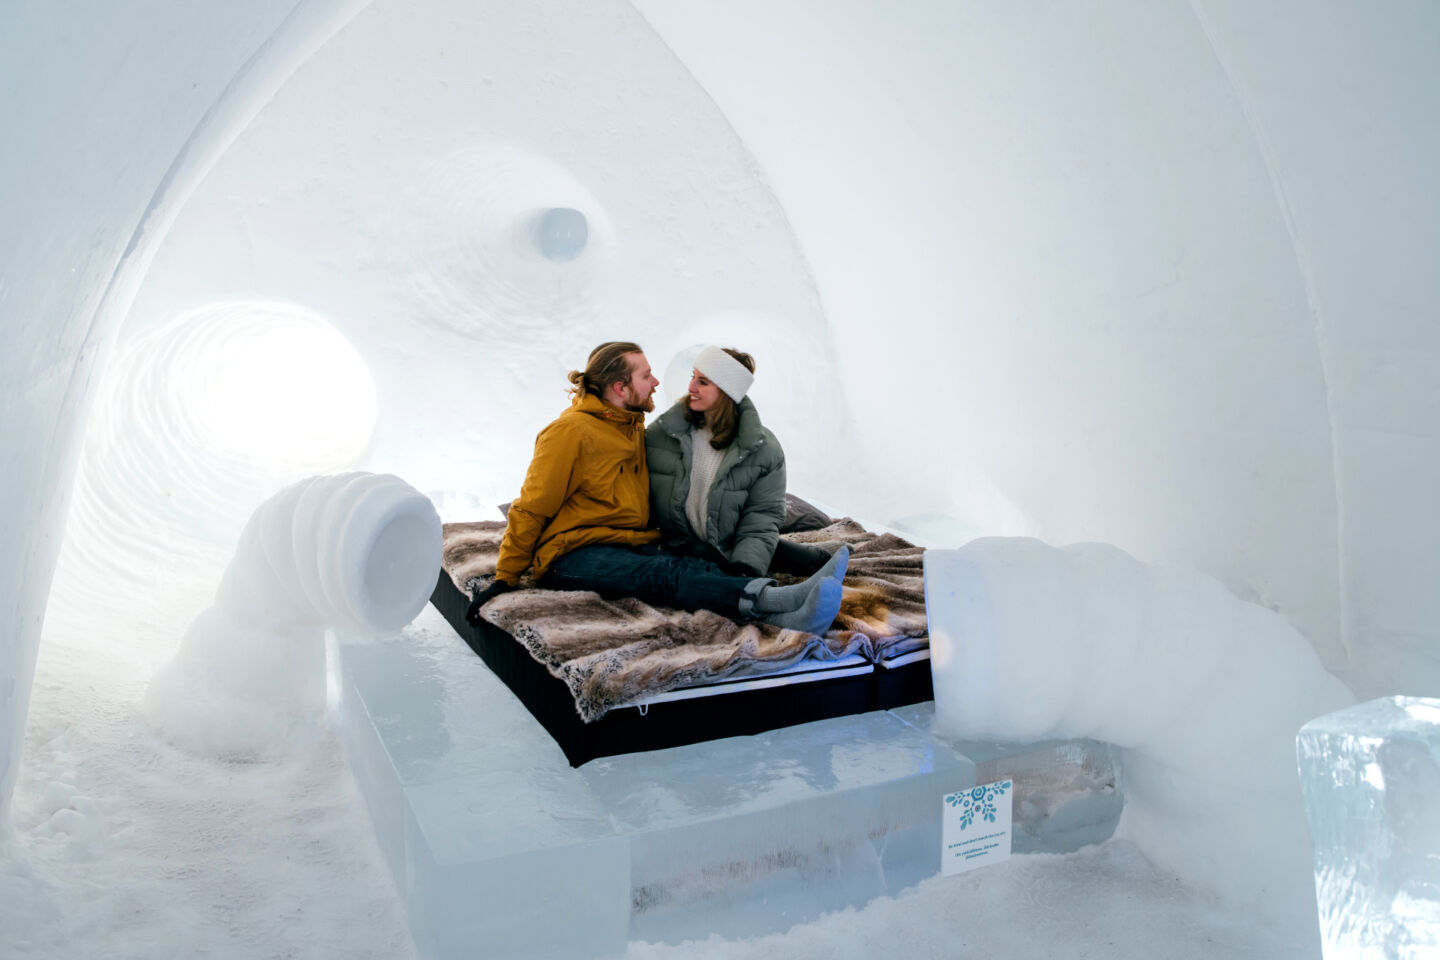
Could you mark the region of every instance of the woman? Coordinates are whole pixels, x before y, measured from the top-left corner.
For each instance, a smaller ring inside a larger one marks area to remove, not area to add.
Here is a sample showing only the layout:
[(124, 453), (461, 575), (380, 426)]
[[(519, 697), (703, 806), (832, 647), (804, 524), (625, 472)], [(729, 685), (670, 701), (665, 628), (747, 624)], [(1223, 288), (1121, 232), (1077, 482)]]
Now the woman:
[(759, 577), (776, 570), (806, 575), (822, 568), (831, 554), (820, 547), (781, 540), (778, 534), (786, 512), (786, 478), (784, 453), (775, 435), (762, 424), (757, 410), (747, 394), (754, 381), (754, 358), (737, 350), (708, 346), (696, 357), (687, 395), (646, 428), (646, 455), (650, 478), (652, 520), (660, 527), (663, 547), (670, 552), (710, 560), (732, 574)]

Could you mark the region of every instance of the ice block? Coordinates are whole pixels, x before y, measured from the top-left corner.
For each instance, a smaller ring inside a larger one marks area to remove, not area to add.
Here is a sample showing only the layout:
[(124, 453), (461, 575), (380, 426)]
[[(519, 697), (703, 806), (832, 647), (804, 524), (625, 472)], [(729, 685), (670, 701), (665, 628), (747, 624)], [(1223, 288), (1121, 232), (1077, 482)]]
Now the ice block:
[(1314, 854), (1315, 886), (1325, 960), (1415, 960), (1440, 956), (1440, 699), (1392, 697), (1379, 699), (1328, 714), (1306, 724), (1296, 738), (1301, 781)]

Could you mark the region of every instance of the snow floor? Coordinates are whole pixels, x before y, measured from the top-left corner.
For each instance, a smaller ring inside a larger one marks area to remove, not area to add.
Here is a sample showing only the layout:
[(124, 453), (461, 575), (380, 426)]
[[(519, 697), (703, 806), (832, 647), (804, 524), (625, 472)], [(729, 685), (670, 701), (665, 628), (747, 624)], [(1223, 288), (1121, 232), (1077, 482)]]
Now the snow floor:
[[(0, 957), (302, 957), (407, 958), (415, 956), (400, 906), (334, 730), (320, 730), (276, 761), (236, 763), (188, 755), (158, 737), (137, 715), (148, 676), (145, 666), (118, 654), (122, 638), (76, 629), (50, 630), (39, 658), (11, 833), (0, 848)], [(1199, 894), (1156, 870), (1129, 842), (1115, 840), (1068, 855), (1024, 855), (969, 874), (931, 879), (897, 897), (833, 914), (783, 933), (736, 942), (713, 939), (676, 946), (631, 943), (626, 956), (699, 958), (881, 956), (904, 943), (906, 957), (1105, 958), (1283, 958), (1312, 956), (1314, 934), (1282, 930)], [(449, 630), (429, 607), (410, 630)]]

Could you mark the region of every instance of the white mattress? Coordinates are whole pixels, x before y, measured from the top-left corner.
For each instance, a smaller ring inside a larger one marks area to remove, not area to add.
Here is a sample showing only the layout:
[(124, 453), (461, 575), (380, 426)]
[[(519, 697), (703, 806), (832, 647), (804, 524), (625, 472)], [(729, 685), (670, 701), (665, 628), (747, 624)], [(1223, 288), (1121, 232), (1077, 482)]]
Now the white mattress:
[(930, 660), (930, 649), (927, 647), (882, 660), (879, 665), (882, 669), (896, 669), (917, 662)]
[(719, 696), (742, 692), (867, 674), (873, 671), (873, 665), (860, 654), (853, 654), (832, 661), (802, 660), (781, 672), (769, 673), (757, 676), (751, 673), (729, 678), (720, 682), (699, 686), (682, 688), (655, 695), (617, 709), (637, 708), (643, 710), (652, 704), (704, 697)]

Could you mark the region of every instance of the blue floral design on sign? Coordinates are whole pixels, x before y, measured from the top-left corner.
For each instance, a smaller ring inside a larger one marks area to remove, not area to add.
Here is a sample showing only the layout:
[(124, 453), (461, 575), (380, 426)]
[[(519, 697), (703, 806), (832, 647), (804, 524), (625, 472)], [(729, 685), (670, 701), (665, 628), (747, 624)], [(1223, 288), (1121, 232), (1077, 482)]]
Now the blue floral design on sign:
[(1011, 781), (1003, 781), (976, 787), (948, 795), (943, 800), (952, 807), (959, 807), (961, 812), (960, 825), (962, 830), (967, 829), (978, 817), (989, 822), (995, 822), (997, 810), (996, 799), (1006, 793), (1011, 785)]

